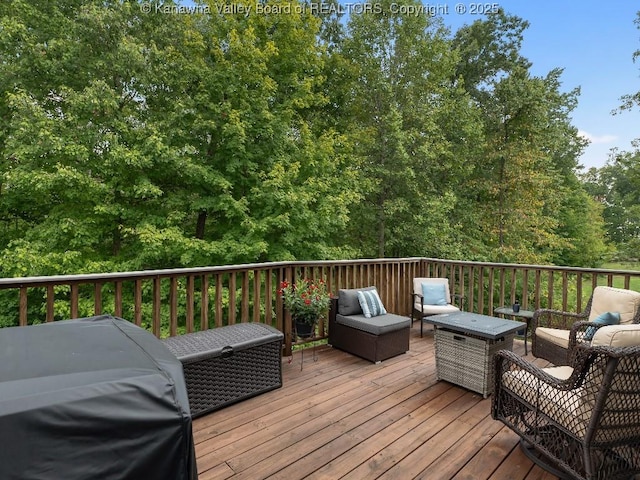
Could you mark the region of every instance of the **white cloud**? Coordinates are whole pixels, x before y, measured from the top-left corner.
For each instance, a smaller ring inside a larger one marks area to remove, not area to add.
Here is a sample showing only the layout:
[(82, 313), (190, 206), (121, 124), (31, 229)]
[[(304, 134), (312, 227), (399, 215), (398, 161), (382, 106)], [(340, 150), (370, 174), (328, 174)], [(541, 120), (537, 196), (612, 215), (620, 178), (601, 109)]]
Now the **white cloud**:
[(587, 140), (592, 144), (605, 144), (614, 142), (618, 140), (618, 136), (609, 134), (601, 135), (594, 135), (580, 129), (578, 132), (579, 135)]

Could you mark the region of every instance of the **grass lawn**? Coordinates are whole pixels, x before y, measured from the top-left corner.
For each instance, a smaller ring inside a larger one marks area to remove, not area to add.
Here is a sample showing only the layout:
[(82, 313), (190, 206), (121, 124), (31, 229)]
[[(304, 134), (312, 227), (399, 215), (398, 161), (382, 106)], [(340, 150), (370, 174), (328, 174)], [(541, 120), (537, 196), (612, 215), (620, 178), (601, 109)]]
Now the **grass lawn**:
[[(613, 262), (604, 264), (602, 268), (608, 269), (621, 270), (629, 270), (640, 271), (640, 263), (636, 262)], [(631, 278), (629, 287), (631, 290), (640, 291), (640, 278)], [(624, 288), (624, 279), (619, 277), (614, 277), (614, 287)]]

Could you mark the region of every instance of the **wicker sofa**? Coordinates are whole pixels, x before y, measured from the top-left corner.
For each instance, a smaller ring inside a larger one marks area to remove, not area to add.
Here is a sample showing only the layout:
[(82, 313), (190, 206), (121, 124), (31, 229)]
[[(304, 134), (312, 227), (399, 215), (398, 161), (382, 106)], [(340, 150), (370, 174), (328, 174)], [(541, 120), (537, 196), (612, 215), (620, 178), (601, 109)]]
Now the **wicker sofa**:
[[(409, 350), (410, 318), (388, 313), (370, 318), (366, 318), (363, 314), (357, 299), (357, 289), (340, 289), (337, 297), (332, 298), (329, 316), (329, 334), (328, 343), (333, 347), (361, 357), (376, 363), (400, 354), (405, 353)], [(366, 287), (371, 290), (376, 287)]]
[(628, 324), (604, 326), (597, 330), (590, 345), (578, 344), (571, 356), (572, 365), (540, 368), (510, 351), (502, 350), (496, 354), (494, 395), (492, 399), (492, 417), (504, 423), (519, 435), (524, 452), (536, 463), (562, 478), (601, 480), (629, 479), (640, 472), (640, 363), (640, 325)]

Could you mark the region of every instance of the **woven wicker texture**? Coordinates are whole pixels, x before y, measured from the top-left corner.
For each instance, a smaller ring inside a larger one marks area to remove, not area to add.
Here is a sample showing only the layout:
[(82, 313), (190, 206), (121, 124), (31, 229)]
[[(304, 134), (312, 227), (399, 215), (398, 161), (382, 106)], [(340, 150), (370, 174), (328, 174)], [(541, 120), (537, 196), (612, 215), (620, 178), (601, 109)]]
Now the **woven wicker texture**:
[(333, 297), (330, 304), (329, 321), (329, 335), (328, 342), (331, 346), (376, 363), (409, 351), (410, 323), (408, 317), (402, 328), (377, 335), (346, 325), (337, 323), (338, 299)]
[(165, 339), (164, 343), (184, 364), (188, 361), (198, 360), (198, 355), (202, 354), (206, 357), (222, 354), (226, 347), (232, 346), (235, 352), (260, 344), (278, 340), (283, 338), (283, 334), (274, 328), (264, 324), (256, 323), (242, 323), (183, 335)]
[(170, 338), (165, 341), (166, 346), (182, 361), (192, 416), (198, 416), (236, 402), (282, 386), (281, 355), (283, 335), (278, 331), (262, 324), (239, 324)]
[[(535, 357), (544, 359), (556, 365), (569, 365), (571, 362), (571, 353), (575, 346), (583, 341), (583, 336), (579, 332), (584, 333), (588, 327), (599, 328), (603, 326), (588, 321), (591, 312), (593, 301), (593, 293), (587, 303), (583, 312), (579, 313), (567, 312), (549, 309), (542, 309), (536, 310), (531, 322), (532, 342), (532, 353)], [(536, 335), (535, 330), (539, 327), (547, 327), (566, 330), (570, 330), (568, 349), (554, 343)], [(640, 308), (634, 313), (631, 323), (636, 324), (640, 323)]]
[(493, 391), (493, 371), (494, 365), (493, 358), (497, 351), (504, 349), (512, 350), (514, 334), (496, 340), (492, 340), (453, 332), (438, 327), (435, 332), (436, 366), (438, 380), (445, 380), (473, 391), (480, 393), (486, 398)]
[(589, 480), (602, 480), (629, 479), (640, 471), (640, 347), (593, 347), (578, 345), (573, 358), (573, 374), (565, 380), (549, 375), (554, 370), (543, 370), (512, 353), (503, 351), (496, 354), (495, 390), (492, 402), (492, 416), (511, 428), (556, 468), (560, 468), (573, 478)]

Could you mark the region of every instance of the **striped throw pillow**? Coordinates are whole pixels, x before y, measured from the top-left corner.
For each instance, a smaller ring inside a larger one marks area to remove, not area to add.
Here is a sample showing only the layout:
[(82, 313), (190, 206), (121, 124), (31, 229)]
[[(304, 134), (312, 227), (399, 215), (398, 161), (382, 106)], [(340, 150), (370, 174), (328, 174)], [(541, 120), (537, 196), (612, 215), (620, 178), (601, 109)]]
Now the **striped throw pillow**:
[(387, 313), (376, 290), (359, 290), (357, 293), (358, 299), (364, 315), (367, 318), (369, 318), (385, 314)]

